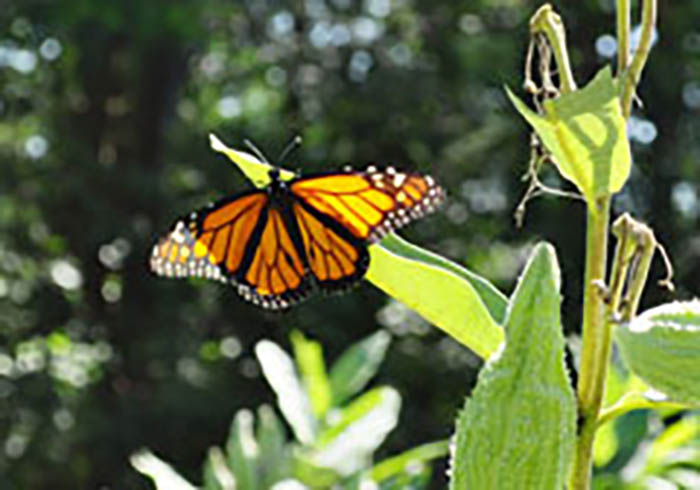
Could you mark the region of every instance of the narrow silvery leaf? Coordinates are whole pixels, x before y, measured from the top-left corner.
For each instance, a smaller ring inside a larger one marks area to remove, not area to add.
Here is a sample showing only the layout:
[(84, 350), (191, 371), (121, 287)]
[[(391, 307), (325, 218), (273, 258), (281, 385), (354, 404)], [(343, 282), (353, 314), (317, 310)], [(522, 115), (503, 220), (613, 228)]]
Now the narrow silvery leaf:
[(204, 466), (204, 490), (237, 490), (235, 477), (228, 465), (222, 450), (218, 447), (213, 447), (209, 450), (207, 459)]
[(294, 350), (295, 358), (311, 403), (314, 416), (318, 419), (322, 418), (330, 407), (332, 398), (332, 391), (326, 370), (322, 347), (319, 342), (307, 339), (301, 332), (296, 330), (291, 333), (290, 338)]
[(260, 456), (259, 448), (253, 432), (254, 421), (254, 417), (251, 411), (247, 409), (242, 409), (237, 412), (232, 423), (229, 436), (226, 445), (229, 466), (232, 470), (235, 478), (237, 490), (255, 490), (257, 487), (257, 480), (258, 476), (257, 467), (257, 462)]
[(672, 400), (700, 405), (700, 301), (694, 300), (685, 302), (674, 302), (659, 306), (646, 311), (627, 324), (616, 327), (616, 338), (624, 359), (630, 370), (644, 380), (652, 387), (668, 395)]
[(155, 485), (157, 490), (197, 490), (196, 487), (188, 482), (181, 476), (167, 463), (156, 456), (148, 449), (142, 449), (130, 455), (130, 463), (136, 470), (152, 479)]
[(383, 387), (374, 389), (360, 396), (349, 405), (338, 413), (336, 423), (319, 436), (318, 448), (311, 457), (312, 462), (321, 467), (332, 468), (340, 474), (346, 476), (366, 466), (369, 462), (372, 454), (381, 444), (390, 431), (396, 426), (400, 409), (401, 399), (397, 391), (389, 387)]
[(280, 410), (292, 428), (298, 441), (304, 444), (311, 444), (315, 438), (316, 428), (316, 422), (313, 416), (310, 401), (303, 387), (295, 370), (294, 363), (288, 354), (271, 341), (262, 340), (255, 347), (256, 355), (262, 367), (263, 373), (277, 396), (277, 400)]
[(263, 405), (258, 408), (258, 421), (256, 435), (261, 457), (258, 461), (258, 468), (261, 475), (261, 488), (268, 488), (274, 483), (283, 479), (291, 473), (291, 452), (287, 444), (285, 430), (280, 419), (270, 405)]
[(458, 418), (451, 465), (451, 490), (479, 489), (518, 490), (562, 489), (564, 485), (572, 454), (575, 437), (576, 403), (564, 363), (564, 342), (560, 322), (560, 273), (553, 247), (547, 244), (540, 244), (534, 250), (509, 304), (506, 320), (506, 340), (504, 349), (491, 358), (480, 374), (476, 388)]
[(277, 483), (270, 488), (270, 490), (308, 490), (308, 487), (296, 480), (292, 479), (287, 479)]
[(330, 382), (334, 406), (339, 405), (362, 390), (365, 386), (376, 373), (383, 359), (391, 339), (390, 334), (386, 331), (380, 330), (349, 347), (333, 365), (330, 372)]

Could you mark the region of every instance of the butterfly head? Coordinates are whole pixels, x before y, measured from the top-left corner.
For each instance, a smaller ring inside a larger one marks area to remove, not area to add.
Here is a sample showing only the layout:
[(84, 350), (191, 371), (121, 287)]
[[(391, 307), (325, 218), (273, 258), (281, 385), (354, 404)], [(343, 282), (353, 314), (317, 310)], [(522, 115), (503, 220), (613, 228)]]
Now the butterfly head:
[(277, 167), (272, 167), (269, 171), (268, 175), (269, 175), (270, 180), (274, 183), (279, 183), (280, 181), (280, 174), (281, 176), (280, 169)]

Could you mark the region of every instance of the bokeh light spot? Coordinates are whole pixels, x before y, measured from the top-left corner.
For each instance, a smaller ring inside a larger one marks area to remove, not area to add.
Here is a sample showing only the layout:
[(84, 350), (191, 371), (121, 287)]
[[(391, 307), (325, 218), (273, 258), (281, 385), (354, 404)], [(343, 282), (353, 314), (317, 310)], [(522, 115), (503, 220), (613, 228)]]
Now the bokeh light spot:
[(45, 59), (51, 61), (57, 59), (61, 55), (62, 51), (62, 45), (57, 39), (53, 38), (47, 38), (41, 43), (39, 50), (41, 56)]
[(46, 138), (40, 135), (33, 135), (28, 138), (25, 142), (24, 149), (25, 153), (32, 159), (38, 159), (42, 157), (47, 153), (49, 146), (48, 142)]
[(55, 284), (64, 289), (69, 290), (74, 290), (79, 288), (82, 284), (83, 279), (80, 271), (76, 267), (66, 260), (57, 260), (50, 266), (50, 275)]

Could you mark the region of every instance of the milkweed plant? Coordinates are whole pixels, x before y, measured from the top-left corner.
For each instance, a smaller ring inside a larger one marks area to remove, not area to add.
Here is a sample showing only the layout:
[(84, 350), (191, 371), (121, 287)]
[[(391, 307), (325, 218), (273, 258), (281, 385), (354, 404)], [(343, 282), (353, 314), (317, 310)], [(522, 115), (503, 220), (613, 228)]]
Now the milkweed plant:
[[(640, 37), (635, 49), (630, 50), (630, 0), (617, 0), (617, 72), (605, 66), (582, 87), (577, 86), (570, 64), (563, 21), (548, 3), (540, 7), (531, 18), (523, 86), (530, 106), (506, 87), (507, 96), (532, 129), (529, 184), (515, 217), (522, 222), (528, 200), (540, 194), (570, 195), (544, 185), (537, 177), (542, 166), (550, 164), (578, 189), (574, 197), (586, 202), (587, 216), (582, 337), (575, 347), (576, 382), (565, 363), (566, 342), (560, 321), (561, 277), (555, 246), (545, 242), (535, 245), (510, 297), (503, 294), (483, 277), (391, 234), (371, 249), (367, 280), (406, 305), (485, 360), (477, 384), (457, 417), (452, 440), (428, 443), (375, 464), (371, 456), (397, 423), (402, 397), (389, 386), (362, 391), (378, 369), (390, 340), (382, 330), (350, 347), (327, 372), (320, 344), (295, 331), (290, 335), (296, 363), (278, 345), (262, 340), (254, 349), (266, 379), (276, 394), (279, 411), (291, 429), (291, 439), (271, 406), (237, 412), (224, 448), (212, 447), (203, 468), (203, 489), (302, 489), (311, 488), (364, 489), (425, 488), (429, 480), (431, 459), (449, 456), (449, 490), (589, 489), (700, 488), (700, 416), (696, 410), (700, 407), (700, 300), (676, 301), (637, 312), (653, 256), (659, 252), (670, 272), (661, 285), (672, 290), (670, 262), (650, 227), (624, 212), (611, 224), (611, 199), (626, 183), (632, 162), (626, 126), (636, 98), (635, 91), (650, 50), (656, 23), (656, 0), (641, 0)], [(654, 409), (671, 421), (645, 438), (633, 468), (626, 468), (623, 477), (600, 474), (592, 481), (592, 468), (612, 461), (621, 449), (617, 421), (636, 409)], [(196, 488), (146, 448), (132, 455), (132, 466), (152, 478), (159, 489), (191, 489)], [(251, 155), (228, 148), (212, 135), (212, 148), (228, 155), (254, 183), (265, 178), (268, 169)], [(608, 263), (609, 234), (616, 238), (612, 263)]]

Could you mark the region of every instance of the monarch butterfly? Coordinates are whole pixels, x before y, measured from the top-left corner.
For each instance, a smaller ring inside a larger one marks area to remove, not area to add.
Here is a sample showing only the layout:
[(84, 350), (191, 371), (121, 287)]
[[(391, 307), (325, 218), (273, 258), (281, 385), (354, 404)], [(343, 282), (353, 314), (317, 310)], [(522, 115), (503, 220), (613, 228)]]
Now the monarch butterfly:
[(231, 284), (244, 299), (267, 309), (282, 310), (309, 296), (315, 290), (329, 292), (343, 290), (362, 278), (369, 265), (368, 245), (377, 242), (388, 233), (434, 210), (443, 200), (445, 191), (429, 176), (400, 172), (391, 167), (381, 170), (371, 165), (363, 171), (346, 170), (299, 177), (286, 181), (280, 177), (280, 169), (273, 166), (269, 173), (270, 182), (266, 187), (227, 197), (177, 220), (167, 234), (157, 242), (153, 249), (150, 264), (151, 270), (158, 275), (170, 277), (203, 277)]

